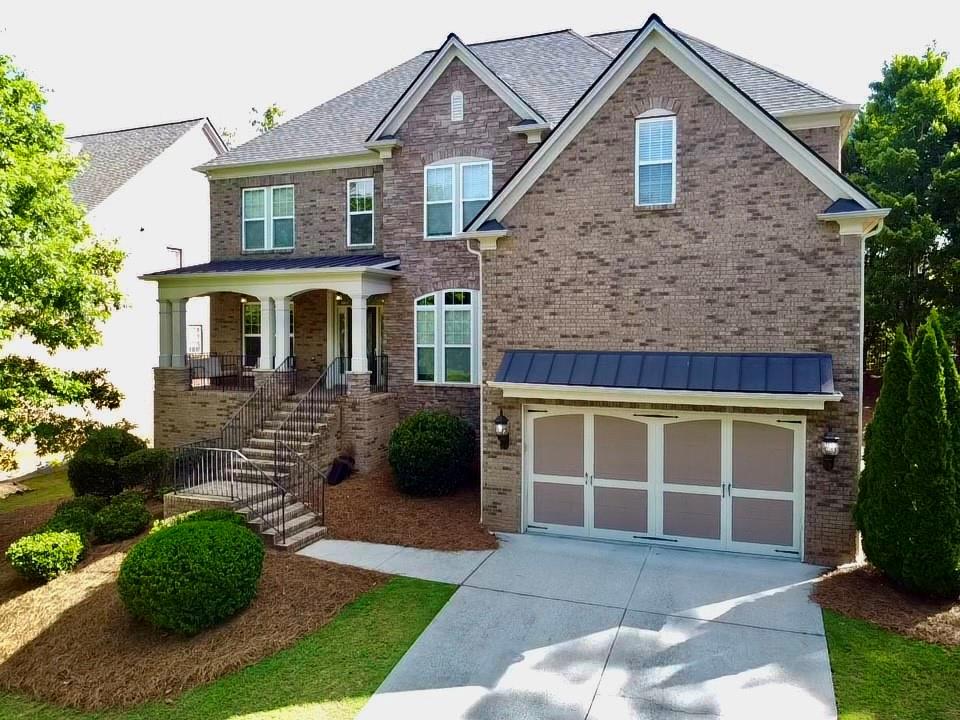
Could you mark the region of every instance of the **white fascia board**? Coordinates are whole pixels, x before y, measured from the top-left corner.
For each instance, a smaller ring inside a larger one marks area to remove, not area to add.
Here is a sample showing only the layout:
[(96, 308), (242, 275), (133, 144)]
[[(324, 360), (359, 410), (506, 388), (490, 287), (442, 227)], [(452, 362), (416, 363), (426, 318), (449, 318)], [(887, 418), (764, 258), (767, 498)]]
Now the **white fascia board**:
[(491, 203), (471, 224), (468, 230), (474, 230), (489, 219), (502, 220), (537, 180), (653, 49), (657, 49), (675, 65), (807, 178), (831, 200), (846, 198), (854, 199), (866, 208), (872, 209), (877, 206), (800, 141), (785, 127), (766, 113), (722, 76), (672, 35), (660, 22), (654, 20), (628, 47), (608, 69), (602, 79), (593, 86), (541, 146), (531, 161), (516, 174)]
[(858, 235), (867, 236), (880, 229), (884, 219), (890, 212), (890, 208), (878, 208), (880, 209), (858, 210), (845, 212), (825, 213), (817, 213), (817, 219), (826, 222), (837, 222), (840, 235)]
[(676, 405), (699, 405), (756, 408), (823, 410), (826, 402), (837, 402), (843, 399), (842, 393), (821, 394), (714, 392), (601, 387), (545, 384), (534, 384), (488, 381), (487, 386), (501, 390), (506, 398), (566, 400), (582, 402), (613, 402)]
[(403, 123), (454, 59), (459, 59), (476, 75), (522, 119), (533, 119), (546, 124), (545, 119), (485, 65), (455, 35), (451, 35), (402, 97), (380, 122), (369, 137), (373, 139), (385, 134), (395, 134)]
[(271, 175), (276, 174), (374, 166), (383, 165), (382, 160), (375, 151), (364, 151), (362, 152), (299, 158), (287, 160), (276, 160), (211, 167), (199, 166), (192, 169), (198, 172), (207, 175), (209, 179), (230, 179)]

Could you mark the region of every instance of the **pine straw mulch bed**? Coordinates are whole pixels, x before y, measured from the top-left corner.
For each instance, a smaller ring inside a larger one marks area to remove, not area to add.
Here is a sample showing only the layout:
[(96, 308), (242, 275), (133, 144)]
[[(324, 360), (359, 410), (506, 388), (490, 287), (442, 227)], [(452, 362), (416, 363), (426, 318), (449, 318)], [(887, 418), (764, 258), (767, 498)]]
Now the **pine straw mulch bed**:
[(25, 507), (13, 512), (0, 513), (0, 604), (8, 599), (31, 589), (34, 586), (22, 578), (6, 561), (4, 555), (10, 544), (37, 528), (48, 520), (52, 515), (59, 502), (53, 502), (40, 505)]
[(478, 484), (462, 488), (452, 496), (433, 498), (408, 497), (397, 490), (389, 472), (369, 475), (359, 474), (351, 476), (339, 485), (325, 489), (325, 519), (329, 537), (345, 540), (354, 540), (438, 550), (483, 550), (497, 548), (497, 538), (480, 524), (480, 501)]
[(960, 646), (960, 600), (936, 602), (920, 598), (898, 589), (869, 564), (843, 566), (821, 577), (814, 587), (813, 599), (823, 607), (846, 616), (870, 622), (893, 632), (928, 642), (948, 646)]
[(171, 700), (186, 690), (252, 664), (289, 646), (330, 621), (344, 606), (385, 581), (387, 576), (364, 570), (325, 563), (305, 557), (268, 550), (257, 596), (248, 608), (228, 622), (189, 639), (166, 634), (129, 618), (114, 586), (118, 568), (135, 539), (109, 546), (96, 546), (82, 567), (0, 605), (0, 688), (29, 695), (40, 700), (90, 710), (129, 707), (149, 701)]

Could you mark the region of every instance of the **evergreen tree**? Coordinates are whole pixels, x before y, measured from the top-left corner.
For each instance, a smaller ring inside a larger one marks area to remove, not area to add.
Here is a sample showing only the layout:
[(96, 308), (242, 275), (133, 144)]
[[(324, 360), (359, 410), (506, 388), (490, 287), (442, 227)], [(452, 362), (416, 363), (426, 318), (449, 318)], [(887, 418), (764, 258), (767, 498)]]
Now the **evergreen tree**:
[(900, 577), (903, 564), (903, 545), (898, 536), (902, 511), (900, 493), (907, 466), (903, 450), (903, 441), (908, 404), (908, 392), (913, 373), (910, 346), (902, 327), (899, 327), (890, 348), (883, 375), (883, 383), (872, 420), (865, 430), (864, 467), (860, 477), (855, 515), (866, 556), (874, 566), (892, 577)]
[(960, 375), (940, 319), (939, 313), (935, 307), (930, 313), (929, 321), (935, 333), (944, 371), (946, 405), (947, 409), (947, 417), (951, 430), (951, 445), (954, 461), (954, 470), (960, 473)]
[(947, 404), (942, 357), (932, 323), (928, 322), (919, 330), (922, 336), (914, 358), (914, 373), (909, 388), (909, 405), (906, 416), (903, 451), (908, 466), (900, 498), (902, 516), (904, 552), (902, 570), (893, 577), (910, 590), (933, 596), (954, 597), (960, 592), (960, 523), (958, 519), (958, 500), (952, 454), (950, 425), (947, 418)]

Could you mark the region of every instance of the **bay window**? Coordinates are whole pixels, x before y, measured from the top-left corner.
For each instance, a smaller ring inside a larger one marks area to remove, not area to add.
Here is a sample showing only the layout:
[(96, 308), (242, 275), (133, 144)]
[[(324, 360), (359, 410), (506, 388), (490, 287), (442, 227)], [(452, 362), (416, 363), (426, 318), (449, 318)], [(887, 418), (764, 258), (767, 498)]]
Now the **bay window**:
[(424, 170), (424, 236), (428, 238), (438, 238), (451, 237), (462, 231), (477, 215), (492, 196), (492, 162), (487, 160), (464, 159), (428, 166)]
[(416, 382), (428, 383), (475, 384), (477, 380), (478, 348), (477, 306), (478, 292), (471, 290), (444, 290), (420, 297), (415, 302)]
[(294, 187), (290, 185), (243, 189), (242, 194), (242, 246), (244, 251), (288, 250), (294, 248)]

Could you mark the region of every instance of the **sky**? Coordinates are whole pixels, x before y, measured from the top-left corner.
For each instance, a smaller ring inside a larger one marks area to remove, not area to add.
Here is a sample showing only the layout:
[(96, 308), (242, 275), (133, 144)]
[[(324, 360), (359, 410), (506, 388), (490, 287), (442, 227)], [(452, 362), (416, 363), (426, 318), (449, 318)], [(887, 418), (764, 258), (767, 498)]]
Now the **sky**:
[(717, 0), (710, 2), (675, 0), (660, 3), (487, 0), (473, 3), (413, 2), (334, 2), (167, 0), (161, 3), (89, 1), (19, 2), (0, 0), (0, 53), (14, 56), (16, 64), (49, 93), (48, 115), (65, 125), (70, 135), (209, 116), (218, 128), (232, 128), (241, 142), (253, 135), (250, 108), (277, 103), (289, 119), (426, 50), (438, 48), (451, 31), (468, 43), (569, 28), (584, 34), (640, 27), (651, 12), (657, 12), (668, 25), (773, 68), (847, 101), (863, 102), (869, 94), (869, 83), (879, 77), (884, 61), (899, 53), (921, 53), (930, 42), (951, 53), (950, 66), (960, 63), (960, 2), (913, 0), (909, 3), (805, 0), (800, 2)]

